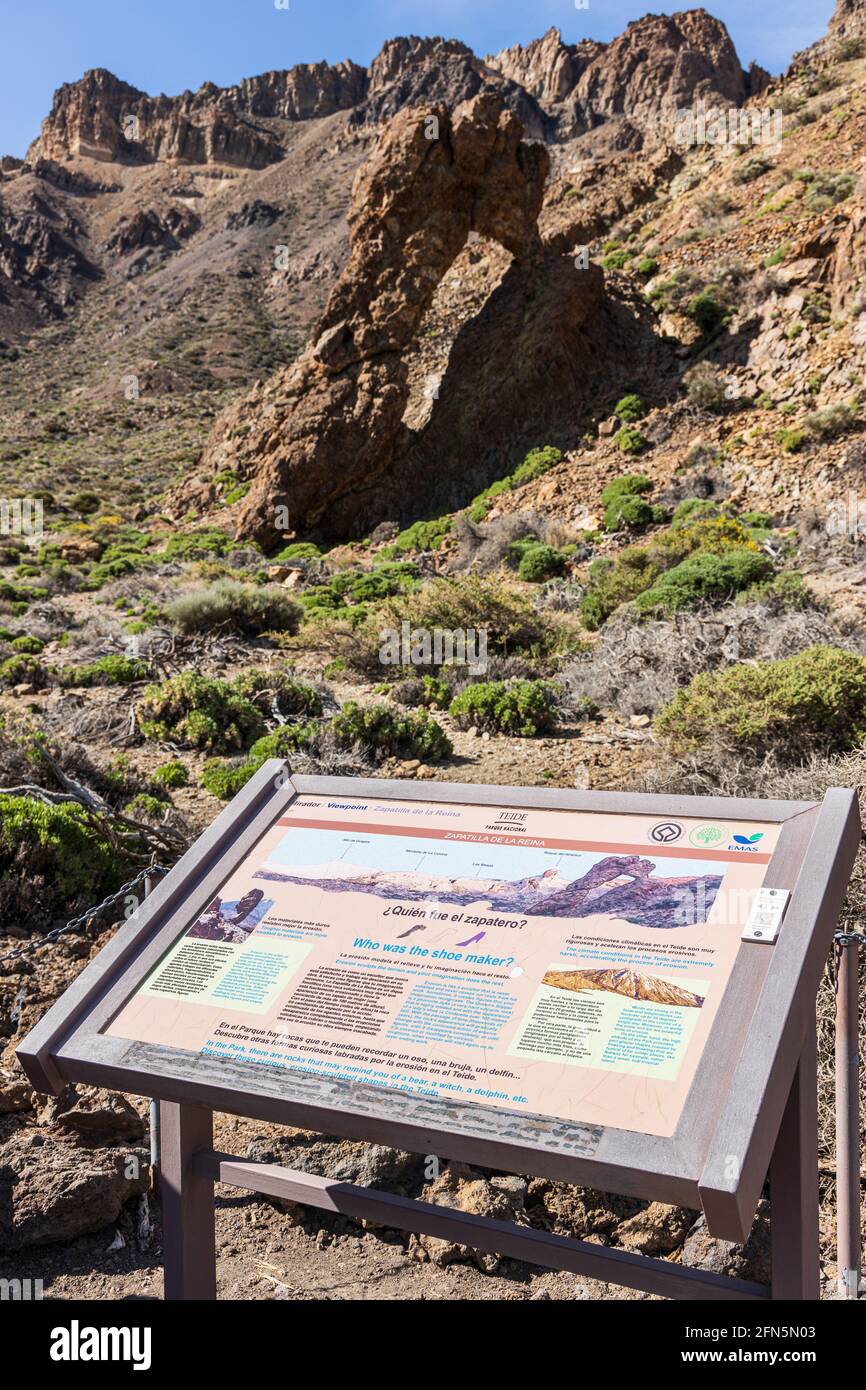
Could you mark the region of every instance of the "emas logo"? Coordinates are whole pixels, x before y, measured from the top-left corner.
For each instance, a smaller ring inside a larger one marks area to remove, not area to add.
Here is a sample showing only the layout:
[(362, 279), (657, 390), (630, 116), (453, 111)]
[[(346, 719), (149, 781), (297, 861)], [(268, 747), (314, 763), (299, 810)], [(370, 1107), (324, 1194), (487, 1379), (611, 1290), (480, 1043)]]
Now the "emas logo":
[(728, 846), (729, 850), (744, 852), (757, 852), (759, 847), (759, 843), (763, 838), (763, 832), (756, 832), (749, 836), (739, 835), (733, 835), (733, 843)]

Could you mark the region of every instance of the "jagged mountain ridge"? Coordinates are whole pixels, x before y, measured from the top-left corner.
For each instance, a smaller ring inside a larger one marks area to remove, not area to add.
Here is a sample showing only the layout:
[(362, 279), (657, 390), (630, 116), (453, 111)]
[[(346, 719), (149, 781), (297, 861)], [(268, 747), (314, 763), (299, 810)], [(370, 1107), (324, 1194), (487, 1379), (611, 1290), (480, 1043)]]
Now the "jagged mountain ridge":
[(475, 96), (483, 88), (496, 90), (534, 138), (561, 138), (581, 134), (612, 118), (625, 116), (650, 126), (657, 114), (695, 100), (739, 104), (763, 82), (743, 72), (725, 25), (702, 9), (636, 20), (611, 44), (588, 40), (568, 46), (555, 28), (524, 48), (518, 46), (481, 60), (461, 41), (412, 36), (388, 41), (367, 69), (353, 62), (304, 64), (248, 78), (227, 89), (211, 83), (176, 96), (151, 96), (101, 68), (59, 88), (41, 133), (28, 151), (27, 160), (86, 157), (108, 162), (177, 161), (259, 167), (283, 157), (278, 133), (267, 121), (302, 121), (351, 110), (356, 124), (386, 121), (406, 106), (441, 100), (452, 106)]

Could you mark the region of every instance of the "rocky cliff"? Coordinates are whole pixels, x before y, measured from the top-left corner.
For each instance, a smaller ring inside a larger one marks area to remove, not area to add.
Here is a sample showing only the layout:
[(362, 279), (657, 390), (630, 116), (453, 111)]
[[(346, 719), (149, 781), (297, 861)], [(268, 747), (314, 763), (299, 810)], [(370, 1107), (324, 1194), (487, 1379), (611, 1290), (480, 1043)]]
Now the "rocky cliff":
[(700, 8), (669, 16), (650, 15), (628, 26), (625, 32), (608, 45), (589, 40), (566, 46), (555, 28), (524, 48), (518, 45), (488, 59), (490, 66), (507, 76), (537, 101), (562, 138), (580, 135), (609, 120), (628, 122), (633, 127), (647, 132), (672, 123), (676, 111), (701, 100), (711, 104), (741, 104), (750, 93), (750, 80), (743, 71), (725, 25)]
[[(28, 161), (82, 157), (121, 163), (176, 161), (194, 164), (219, 163), (258, 170), (283, 157), (284, 143), (274, 121), (301, 122), (349, 110), (353, 126), (378, 125), (410, 106), (441, 102), (451, 109), (484, 91), (493, 91), (519, 118), (532, 139), (561, 139), (583, 134), (609, 121), (626, 121), (644, 136), (679, 108), (696, 100), (740, 104), (751, 90), (725, 26), (702, 10), (692, 10), (669, 17), (649, 16), (633, 24), (610, 45), (589, 41), (567, 46), (555, 28), (526, 47), (516, 46), (482, 61), (462, 42), (440, 38), (401, 37), (387, 42), (367, 70), (353, 62), (307, 64), (246, 79), (227, 89), (208, 83), (174, 97), (148, 95), (103, 69), (94, 69), (56, 91), (52, 109), (28, 154)], [(857, 9), (862, 0), (844, 0)]]
[(297, 122), (352, 108), (363, 100), (367, 90), (367, 71), (350, 61), (333, 66), (324, 63), (305, 65), (244, 80), (238, 86), (222, 90), (211, 83), (176, 97), (151, 97), (102, 69), (89, 70), (79, 82), (64, 85), (56, 92), (52, 109), (27, 157), (30, 161), (40, 158), (59, 160), (75, 155), (116, 162), (177, 161), (194, 164), (220, 163), (255, 169), (280, 160), (285, 152), (277, 134), (261, 122), (273, 118)]

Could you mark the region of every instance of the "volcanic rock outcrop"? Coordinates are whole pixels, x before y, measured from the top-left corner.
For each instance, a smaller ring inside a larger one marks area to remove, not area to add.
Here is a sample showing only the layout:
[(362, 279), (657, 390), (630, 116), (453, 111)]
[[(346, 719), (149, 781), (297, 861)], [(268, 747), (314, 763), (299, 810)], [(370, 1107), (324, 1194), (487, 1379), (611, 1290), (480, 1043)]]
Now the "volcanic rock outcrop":
[(29, 162), (41, 158), (59, 160), (72, 156), (124, 163), (170, 160), (198, 164), (219, 163), (257, 169), (281, 159), (285, 153), (277, 133), (255, 119), (279, 118), (294, 121), (329, 115), (355, 106), (366, 96), (367, 70), (347, 61), (333, 66), (322, 63), (262, 74), (225, 90), (207, 82), (196, 92), (173, 97), (152, 97), (102, 69), (89, 70), (78, 82), (63, 85), (55, 94), (52, 109), (28, 154)]
[[(472, 232), (499, 242), (528, 276), (545, 258), (537, 224), (549, 160), (543, 145), (524, 142), (521, 125), (497, 95), (484, 92), (451, 114), (444, 106), (404, 111), (394, 119), (356, 180), (349, 217), (352, 255), (307, 349), (299, 361), (227, 413), (217, 425), (204, 461), (215, 470), (231, 465), (256, 478), (239, 519), (239, 532), (269, 546), (280, 540), (279, 509), (286, 509), (290, 526), (346, 535), (379, 518), (388, 482), (396, 492), (394, 464), (398, 446), (412, 443), (401, 422), (408, 398), (408, 355), (437, 286)], [(567, 285), (560, 286), (578, 327), (601, 292), (601, 274), (592, 268), (578, 273), (571, 266)], [(541, 275), (535, 288), (515, 285), (516, 299), (531, 299), (551, 295), (549, 276)], [(423, 470), (410, 470), (413, 487), (423, 487)], [(540, 339), (545, 336), (540, 320), (535, 327)]]
[(525, 47), (518, 45), (488, 59), (488, 63), (535, 98), (562, 138), (578, 136), (608, 120), (627, 123), (639, 145), (645, 132), (672, 125), (676, 111), (702, 100), (709, 105), (742, 103), (751, 92), (750, 78), (744, 73), (725, 25), (700, 8), (668, 16), (650, 15), (635, 22), (608, 45), (590, 40), (566, 46), (555, 28)]

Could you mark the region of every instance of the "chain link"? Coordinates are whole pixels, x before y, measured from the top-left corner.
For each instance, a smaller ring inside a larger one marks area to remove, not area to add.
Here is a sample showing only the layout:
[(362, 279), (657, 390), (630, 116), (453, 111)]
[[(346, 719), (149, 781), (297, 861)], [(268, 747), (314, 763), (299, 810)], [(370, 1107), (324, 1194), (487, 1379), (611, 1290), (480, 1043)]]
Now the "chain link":
[(86, 924), (91, 920), (100, 916), (113, 906), (127, 897), (133, 889), (151, 877), (160, 877), (170, 871), (168, 866), (156, 864), (143, 869), (131, 880), (96, 906), (89, 909), (62, 925), (36, 938), (19, 948), (0, 957), (0, 963), (19, 957), (56, 940), (63, 934)]
[(839, 946), (846, 947), (853, 945), (863, 944), (866, 940), (866, 933), (859, 931), (845, 932), (839, 929), (834, 935), (834, 943)]

